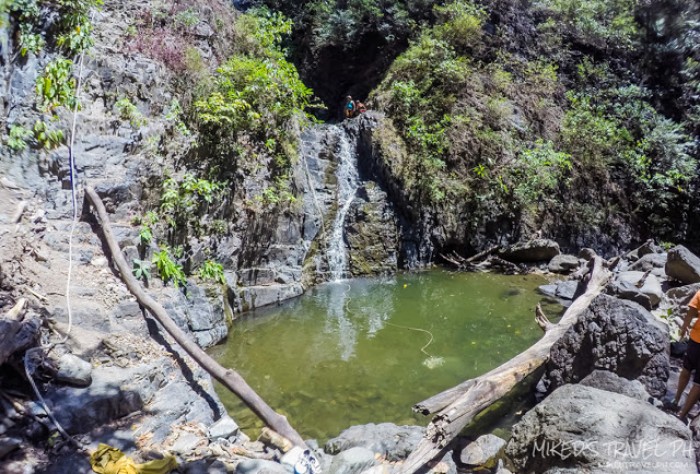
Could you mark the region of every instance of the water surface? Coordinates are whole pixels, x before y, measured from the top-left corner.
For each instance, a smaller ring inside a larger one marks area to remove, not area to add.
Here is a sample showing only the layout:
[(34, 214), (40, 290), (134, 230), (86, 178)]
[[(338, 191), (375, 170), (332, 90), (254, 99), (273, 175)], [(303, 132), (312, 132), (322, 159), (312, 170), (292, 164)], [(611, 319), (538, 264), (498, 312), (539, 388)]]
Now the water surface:
[[(252, 312), (235, 321), (227, 343), (210, 351), (225, 366), (235, 368), (270, 405), (285, 415), (302, 436), (324, 440), (355, 424), (390, 422), (401, 424), (426, 424), (426, 418), (412, 413), (411, 405), (466, 379), (480, 375), (508, 360), (536, 341), (543, 334), (534, 321), (534, 307), (542, 301), (548, 314), (559, 314), (561, 307), (548, 305), (535, 289), (546, 282), (542, 276), (508, 276), (492, 274), (453, 273), (438, 270), (415, 274), (402, 274), (382, 279), (358, 279), (311, 288), (304, 296), (276, 307)], [(223, 403), (244, 430), (260, 428), (258, 420), (230, 392), (219, 390)]]

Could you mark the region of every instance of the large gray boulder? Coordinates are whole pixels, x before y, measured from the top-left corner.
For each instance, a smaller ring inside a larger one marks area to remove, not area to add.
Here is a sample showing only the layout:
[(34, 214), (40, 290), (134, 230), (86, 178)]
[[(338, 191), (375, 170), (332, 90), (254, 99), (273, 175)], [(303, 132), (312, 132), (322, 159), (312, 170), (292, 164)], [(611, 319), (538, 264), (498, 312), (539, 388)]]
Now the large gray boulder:
[(520, 422), (513, 427), (513, 435), (505, 450), (521, 474), (550, 474), (568, 472), (618, 473), (622, 472), (696, 474), (695, 459), (690, 430), (676, 418), (657, 409), (648, 403), (619, 394), (580, 385), (566, 385), (556, 390), (542, 402), (523, 416)]
[(417, 446), (423, 435), (424, 428), (417, 426), (399, 426), (389, 423), (371, 424), (353, 426), (343, 431), (339, 436), (328, 441), (325, 446), (325, 451), (330, 454), (336, 454), (354, 447), (362, 447), (370, 450), (389, 461), (397, 461), (405, 459), (413, 450)]
[(579, 267), (581, 262), (578, 257), (572, 255), (560, 254), (554, 256), (550, 261), (548, 265), (548, 269), (550, 272), (567, 274), (571, 272)]
[(556, 256), (560, 254), (560, 249), (557, 243), (548, 239), (535, 239), (523, 242), (520, 242), (509, 247), (501, 252), (501, 256), (505, 259), (514, 262), (534, 262), (549, 261)]
[(680, 245), (669, 251), (665, 268), (666, 273), (669, 277), (677, 280), (685, 284), (691, 284), (700, 282), (700, 259), (684, 246)]
[(656, 276), (637, 271), (625, 271), (617, 274), (606, 289), (606, 292), (619, 298), (634, 301), (638, 303), (648, 310), (656, 308), (663, 297), (663, 291), (660, 283)]
[(607, 370), (627, 379), (638, 379), (652, 396), (659, 397), (664, 396), (669, 373), (669, 361), (667, 353), (668, 339), (666, 326), (638, 304), (631, 301), (622, 300), (606, 295), (599, 295), (573, 326), (552, 346), (549, 359), (545, 366), (544, 384), (549, 392), (565, 384), (578, 382), (597, 369)]

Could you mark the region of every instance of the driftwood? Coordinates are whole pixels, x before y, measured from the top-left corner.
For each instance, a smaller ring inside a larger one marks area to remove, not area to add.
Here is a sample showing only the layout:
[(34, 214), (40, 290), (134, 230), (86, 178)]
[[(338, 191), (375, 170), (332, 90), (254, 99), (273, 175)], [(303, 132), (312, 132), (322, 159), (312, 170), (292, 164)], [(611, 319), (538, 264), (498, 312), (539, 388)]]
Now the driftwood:
[(401, 474), (414, 473), (440, 454), (443, 450), (475, 416), (511, 391), (520, 382), (540, 367), (548, 360), (551, 347), (589, 306), (592, 301), (601, 291), (610, 277), (610, 273), (601, 258), (597, 257), (588, 263), (589, 272), (579, 285), (579, 292), (584, 291), (566, 311), (558, 324), (550, 323), (540, 308), (535, 318), (545, 332), (545, 336), (528, 349), (504, 364), (479, 377), (464, 382), (415, 405), (414, 410), (426, 415), (435, 413), (422, 440), (402, 466)]
[(296, 445), (305, 447), (305, 443), (299, 434), (294, 430), (285, 417), (275, 412), (246, 382), (236, 371), (223, 367), (205, 352), (176, 325), (162, 306), (146, 293), (141, 285), (133, 275), (130, 267), (127, 263), (112, 232), (108, 216), (103, 203), (92, 187), (85, 187), (86, 196), (96, 211), (102, 227), (105, 240), (112, 255), (112, 259), (129, 291), (133, 294), (141, 305), (146, 308), (178, 344), (204, 369), (213, 377), (242, 400), (264, 423)]
[(441, 258), (460, 269), (474, 269), (474, 262), (482, 259), (497, 251), (501, 247), (493, 246), (467, 258), (463, 257), (455, 252), (454, 251), (449, 254), (439, 254)]

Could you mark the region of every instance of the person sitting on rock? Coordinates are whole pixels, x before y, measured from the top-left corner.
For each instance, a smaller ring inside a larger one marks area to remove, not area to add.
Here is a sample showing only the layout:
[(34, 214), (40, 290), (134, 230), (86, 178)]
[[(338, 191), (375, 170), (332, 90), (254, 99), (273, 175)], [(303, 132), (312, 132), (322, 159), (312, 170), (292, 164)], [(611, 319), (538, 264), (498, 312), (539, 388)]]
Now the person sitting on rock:
[(355, 114), (356, 109), (355, 104), (351, 96), (347, 96), (346, 99), (346, 104), (344, 108), (345, 117), (348, 118), (352, 118)]
[[(700, 398), (700, 320), (697, 319), (690, 332), (690, 336), (687, 349), (683, 361), (683, 367), (679, 377), (677, 391), (672, 406), (674, 410), (677, 410), (680, 399), (690, 379), (691, 372), (695, 371), (693, 382), (694, 382), (683, 407), (678, 414), (679, 418), (684, 420), (694, 405)], [(698, 308), (700, 308), (700, 291), (697, 291), (689, 303), (687, 314), (680, 330), (680, 340), (684, 339), (693, 319), (698, 317)]]
[(366, 112), (366, 108), (364, 104), (358, 100), (356, 101), (355, 102), (355, 108), (357, 112), (357, 114), (361, 114)]

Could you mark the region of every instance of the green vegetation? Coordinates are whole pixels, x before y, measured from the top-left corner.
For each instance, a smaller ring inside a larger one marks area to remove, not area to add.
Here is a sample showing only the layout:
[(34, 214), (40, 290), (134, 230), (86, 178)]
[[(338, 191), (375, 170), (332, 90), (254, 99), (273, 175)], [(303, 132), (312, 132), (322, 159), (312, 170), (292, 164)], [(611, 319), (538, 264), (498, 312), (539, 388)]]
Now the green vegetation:
[(198, 271), (198, 275), (204, 280), (208, 280), (223, 284), (225, 284), (224, 270), (222, 265), (218, 263), (211, 260), (205, 260), (200, 267)]
[(132, 128), (137, 129), (146, 124), (146, 120), (137, 107), (130, 101), (128, 97), (123, 97), (115, 103), (115, 107), (119, 115), (122, 120), (127, 120)]
[(292, 120), (303, 120), (306, 116), (304, 109), (311, 105), (312, 91), (300, 80), (295, 66), (286, 60), (281, 45), (284, 36), (290, 32), (291, 23), (279, 14), (273, 14), (265, 10), (260, 10), (242, 16), (239, 22), (247, 40), (243, 49), (218, 68), (214, 80), (213, 91), (194, 103), (194, 110), (207, 154), (214, 157), (222, 168), (235, 168), (239, 166), (250, 169), (257, 164), (250, 159), (272, 159), (273, 174), (284, 174), (296, 154), (296, 136), (289, 130)]
[(187, 282), (186, 277), (181, 265), (177, 263), (170, 255), (172, 251), (166, 246), (161, 246), (160, 251), (154, 253), (151, 263), (155, 266), (162, 280), (166, 283), (172, 281), (175, 287), (185, 286)]
[(9, 132), (9, 136), (7, 140), (7, 146), (14, 152), (21, 152), (27, 149), (28, 145), (27, 140), (32, 137), (33, 132), (20, 125), (14, 124), (10, 126)]
[(143, 279), (147, 281), (151, 279), (151, 270), (150, 265), (148, 262), (138, 259), (133, 259), (133, 267), (132, 271), (134, 275), (137, 279)]
[(540, 25), (540, 30), (546, 35), (553, 35), (558, 36), (565, 35), (582, 44), (602, 49), (631, 48), (638, 39), (639, 27), (635, 20), (635, 10), (639, 3), (639, 0), (544, 0), (538, 5), (551, 17)]
[[(490, 3), (488, 12), (482, 4), (466, 0), (452, 0), (433, 8), (434, 24), (423, 28), (419, 37), (395, 60), (381, 84), (372, 92), (371, 105), (388, 113), (394, 128), (386, 127), (376, 137), (393, 145), (381, 145), (387, 165), (414, 207), (468, 215), (473, 231), (497, 215), (522, 216), (527, 225), (537, 227), (557, 214), (558, 232), (577, 233), (588, 227), (606, 233), (605, 226), (631, 219), (641, 222), (645, 217), (656, 235), (672, 237), (677, 230), (672, 224), (685, 207), (697, 165), (697, 150), (689, 132), (696, 129), (697, 104), (692, 99), (700, 74), (695, 57), (687, 58), (677, 80), (684, 83), (685, 124), (657, 109), (661, 102), (652, 91), (638, 85), (642, 83), (636, 56), (643, 41), (654, 38), (652, 33), (643, 34), (655, 17), (644, 25), (637, 23), (636, 14), (654, 15), (635, 0), (594, 1), (548, 0), (536, 4), (537, 16), (508, 20), (526, 30), (528, 22), (536, 22), (537, 38), (511, 38), (505, 30), (485, 34), (489, 15), (503, 15), (500, 5)], [(397, 139), (406, 150), (397, 158)], [(687, 55), (693, 55), (696, 49), (686, 46)]]
[(64, 135), (63, 130), (52, 128), (45, 122), (38, 119), (35, 123), (33, 128), (34, 136), (40, 148), (47, 150), (51, 150), (56, 148), (64, 141)]
[(75, 105), (75, 96), (76, 82), (72, 75), (73, 61), (63, 58), (57, 58), (46, 65), (43, 72), (38, 78), (36, 84), (36, 91), (39, 104), (45, 112), (53, 112), (56, 108), (64, 106), (71, 108)]

